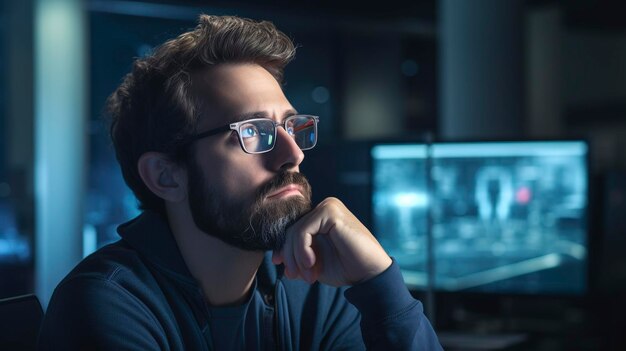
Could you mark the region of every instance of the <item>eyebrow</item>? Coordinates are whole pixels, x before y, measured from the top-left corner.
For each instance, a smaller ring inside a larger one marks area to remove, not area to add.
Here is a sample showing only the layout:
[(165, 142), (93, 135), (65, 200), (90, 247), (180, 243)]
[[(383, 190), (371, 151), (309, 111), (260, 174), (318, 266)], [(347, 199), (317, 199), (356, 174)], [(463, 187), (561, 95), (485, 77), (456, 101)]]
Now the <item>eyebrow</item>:
[[(242, 121), (255, 118), (270, 118), (269, 114), (265, 111), (255, 111), (257, 112), (244, 113), (246, 114), (239, 115), (234, 118), (233, 119), (231, 123)], [(298, 114), (298, 112), (294, 109), (289, 109), (284, 112), (281, 118), (281, 120), (286, 118), (290, 116)]]

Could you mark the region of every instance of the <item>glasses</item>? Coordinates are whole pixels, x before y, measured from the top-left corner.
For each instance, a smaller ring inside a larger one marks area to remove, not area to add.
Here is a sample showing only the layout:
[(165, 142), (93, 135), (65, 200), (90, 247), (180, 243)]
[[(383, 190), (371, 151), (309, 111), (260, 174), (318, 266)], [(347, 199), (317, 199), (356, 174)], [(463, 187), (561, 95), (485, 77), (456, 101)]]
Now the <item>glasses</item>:
[(240, 144), (244, 152), (251, 154), (257, 154), (269, 152), (274, 148), (276, 139), (277, 127), (281, 125), (294, 140), (301, 150), (308, 150), (314, 148), (317, 142), (317, 124), (319, 121), (319, 116), (303, 115), (294, 115), (287, 118), (281, 123), (276, 122), (268, 118), (255, 118), (233, 123), (203, 132), (196, 135), (192, 140), (196, 140), (228, 131), (233, 130), (238, 133)]

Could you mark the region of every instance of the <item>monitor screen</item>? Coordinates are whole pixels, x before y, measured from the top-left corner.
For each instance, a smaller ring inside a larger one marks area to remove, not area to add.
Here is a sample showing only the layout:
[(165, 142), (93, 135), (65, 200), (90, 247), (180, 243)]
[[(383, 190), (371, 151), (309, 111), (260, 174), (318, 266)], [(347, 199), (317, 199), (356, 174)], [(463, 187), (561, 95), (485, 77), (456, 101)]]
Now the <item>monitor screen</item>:
[[(434, 283), (438, 290), (525, 294), (581, 294), (586, 291), (587, 257), (587, 143), (580, 141), (439, 143), (428, 147), (423, 144), (379, 144), (372, 147), (373, 187), (373, 229), (382, 244), (401, 266), (407, 284), (417, 288), (425, 288), (427, 283), (427, 240), (429, 232), (433, 241)], [(432, 158), (426, 163), (428, 151)]]

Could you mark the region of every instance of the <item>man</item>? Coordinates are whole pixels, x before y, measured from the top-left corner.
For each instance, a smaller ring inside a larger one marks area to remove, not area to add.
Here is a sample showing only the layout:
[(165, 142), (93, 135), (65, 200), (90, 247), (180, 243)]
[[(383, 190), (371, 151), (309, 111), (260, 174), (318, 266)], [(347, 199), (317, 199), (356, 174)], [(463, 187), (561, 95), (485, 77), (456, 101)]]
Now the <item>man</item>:
[(118, 228), (122, 240), (99, 250), (84, 260), (56, 287), (39, 337), (40, 349), (209, 350), (234, 350), (441, 349), (419, 302), (413, 299), (403, 283), (399, 270), (374, 237), (339, 200), (330, 197), (311, 209), (311, 187), (298, 171), (306, 150), (316, 145), (318, 117), (298, 113), (284, 96), (280, 84), (284, 67), (296, 53), (292, 42), (269, 22), (256, 22), (235, 17), (201, 16), (197, 28), (163, 44), (150, 56), (136, 60), (132, 71), (108, 100), (112, 120), (111, 135), (124, 177), (140, 202), (143, 214)]

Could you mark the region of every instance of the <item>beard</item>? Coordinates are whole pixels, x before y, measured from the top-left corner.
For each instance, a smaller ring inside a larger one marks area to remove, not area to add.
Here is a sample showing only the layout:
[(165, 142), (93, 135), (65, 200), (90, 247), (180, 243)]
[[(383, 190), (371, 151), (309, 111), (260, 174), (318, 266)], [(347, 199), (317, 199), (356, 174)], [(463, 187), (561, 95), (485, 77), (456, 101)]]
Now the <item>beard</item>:
[[(286, 229), (305, 214), (311, 210), (311, 187), (305, 176), (299, 173), (291, 172), (281, 172), (257, 189), (252, 200), (236, 202), (218, 189), (212, 187), (206, 182), (201, 170), (193, 159), (188, 165), (190, 206), (193, 219), (198, 228), (209, 235), (213, 236), (232, 246), (249, 251), (280, 250), (286, 241)], [(291, 196), (284, 199), (265, 200), (268, 194), (290, 184), (300, 185), (303, 196)]]

